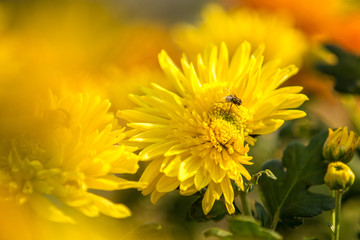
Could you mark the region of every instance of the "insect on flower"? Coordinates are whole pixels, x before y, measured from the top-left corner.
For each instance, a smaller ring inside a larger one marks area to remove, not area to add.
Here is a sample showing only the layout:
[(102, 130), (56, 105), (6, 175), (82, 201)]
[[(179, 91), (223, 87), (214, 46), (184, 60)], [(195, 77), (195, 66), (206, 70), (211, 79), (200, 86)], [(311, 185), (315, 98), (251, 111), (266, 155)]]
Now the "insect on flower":
[(241, 99), (239, 99), (235, 94), (231, 94), (227, 96), (226, 95), (225, 101), (231, 103), (230, 107), (228, 112), (230, 113), (230, 112), (232, 105), (233, 104), (237, 106), (240, 106), (242, 103)]
[(225, 102), (230, 103), (231, 103), (230, 107), (228, 111), (228, 113), (230, 113), (232, 105), (235, 104), (233, 105), (240, 106), (242, 104), (242, 100), (235, 95), (229, 88), (228, 90), (231, 94), (225, 97)]
[(242, 104), (242, 100), (238, 98), (235, 94), (231, 95), (228, 95), (225, 99), (226, 102), (230, 102), (231, 104), (235, 104), (236, 106), (240, 106)]

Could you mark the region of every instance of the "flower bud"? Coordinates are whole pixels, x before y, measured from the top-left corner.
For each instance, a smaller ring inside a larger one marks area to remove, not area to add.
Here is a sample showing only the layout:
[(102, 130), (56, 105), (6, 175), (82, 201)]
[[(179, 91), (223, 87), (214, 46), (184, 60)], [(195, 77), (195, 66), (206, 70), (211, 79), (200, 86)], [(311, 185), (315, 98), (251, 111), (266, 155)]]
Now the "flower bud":
[(353, 157), (355, 150), (358, 146), (360, 142), (360, 140), (353, 131), (348, 132), (347, 127), (343, 128), (340, 127), (336, 130), (329, 129), (329, 134), (323, 148), (323, 155), (326, 160), (333, 161), (341, 161), (345, 163), (349, 162)]
[(342, 162), (338, 161), (339, 162), (332, 162), (328, 165), (326, 174), (324, 178), (325, 183), (329, 186), (330, 189), (335, 190), (341, 190), (345, 191), (354, 183), (355, 177), (354, 173), (352, 171), (347, 165)]

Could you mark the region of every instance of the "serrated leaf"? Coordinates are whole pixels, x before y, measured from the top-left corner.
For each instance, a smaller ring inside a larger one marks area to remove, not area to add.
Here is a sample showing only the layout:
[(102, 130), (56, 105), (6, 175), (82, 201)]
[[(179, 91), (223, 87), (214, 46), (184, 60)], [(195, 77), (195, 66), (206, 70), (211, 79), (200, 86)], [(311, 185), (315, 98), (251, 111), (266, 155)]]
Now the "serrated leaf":
[(320, 71), (326, 74), (331, 75), (335, 78), (335, 90), (344, 93), (360, 94), (360, 57), (352, 54), (334, 45), (324, 45), (328, 50), (336, 55), (338, 59), (337, 65), (319, 64), (318, 63), (317, 67)]
[(271, 227), (271, 222), (267, 212), (266, 211), (263, 205), (256, 201), (255, 202), (255, 207), (257, 218), (261, 223), (261, 226), (266, 227)]
[(218, 221), (222, 219), (228, 213), (226, 208), (224, 204), (224, 202), (216, 200), (213, 206), (213, 207), (209, 213), (205, 215), (202, 208), (202, 201), (202, 197), (198, 199), (191, 205), (187, 215), (188, 220), (194, 220), (200, 222), (208, 221), (211, 220)]
[(334, 199), (327, 195), (312, 193), (308, 190), (310, 186), (324, 184), (323, 180), (326, 170), (326, 166), (322, 154), (322, 148), (328, 134), (327, 132), (323, 132), (312, 139), (307, 147), (300, 143), (290, 143), (284, 152), (282, 162), (275, 160), (267, 162), (263, 165), (262, 169), (270, 169), (278, 179), (275, 181), (268, 178), (260, 178), (259, 183), (262, 197), (269, 213), (272, 217), (272, 224), (274, 228), (279, 220), (280, 220), (290, 227), (294, 227), (303, 223), (303, 218), (316, 216), (324, 211), (334, 208)]

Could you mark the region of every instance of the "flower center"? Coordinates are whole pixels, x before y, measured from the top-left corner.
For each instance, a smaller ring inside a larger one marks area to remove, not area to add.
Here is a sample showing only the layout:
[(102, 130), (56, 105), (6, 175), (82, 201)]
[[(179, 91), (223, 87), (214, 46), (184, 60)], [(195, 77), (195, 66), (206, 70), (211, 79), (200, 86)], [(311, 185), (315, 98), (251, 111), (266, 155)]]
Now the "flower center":
[(216, 149), (220, 152), (225, 148), (231, 153), (243, 147), (245, 137), (249, 135), (250, 131), (247, 127), (247, 121), (249, 117), (248, 111), (245, 107), (241, 106), (237, 106), (233, 104), (229, 103), (215, 103), (208, 113), (209, 119), (209, 131), (210, 139)]

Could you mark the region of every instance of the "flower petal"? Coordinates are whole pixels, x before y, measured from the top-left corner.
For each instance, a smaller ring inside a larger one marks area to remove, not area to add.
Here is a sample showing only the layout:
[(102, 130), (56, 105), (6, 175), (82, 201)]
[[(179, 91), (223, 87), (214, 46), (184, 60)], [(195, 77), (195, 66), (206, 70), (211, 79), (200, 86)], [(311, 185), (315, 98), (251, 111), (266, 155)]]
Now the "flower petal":
[(94, 178), (90, 178), (86, 179), (86, 184), (88, 188), (105, 190), (109, 191), (132, 188), (137, 188), (143, 185), (139, 182), (131, 181), (117, 177), (113, 175), (107, 175), (102, 177)]
[(159, 180), (156, 185), (156, 190), (159, 192), (170, 192), (176, 189), (179, 185), (179, 179), (178, 181), (177, 177), (169, 177), (165, 175), (163, 175)]
[(45, 197), (39, 194), (33, 194), (29, 200), (29, 203), (32, 209), (40, 216), (51, 221), (62, 223), (75, 223), (73, 219), (70, 217), (65, 215), (61, 210), (56, 207)]
[(108, 216), (110, 216), (116, 218), (125, 218), (131, 216), (131, 211), (123, 204), (115, 204), (112, 202), (104, 198), (94, 194), (89, 193), (88, 196), (94, 201), (94, 205), (98, 207), (100, 212)]
[(198, 156), (195, 155), (191, 155), (183, 161), (181, 162), (179, 172), (178, 178), (181, 182), (193, 176), (200, 167), (201, 166), (202, 160), (196, 157)]

